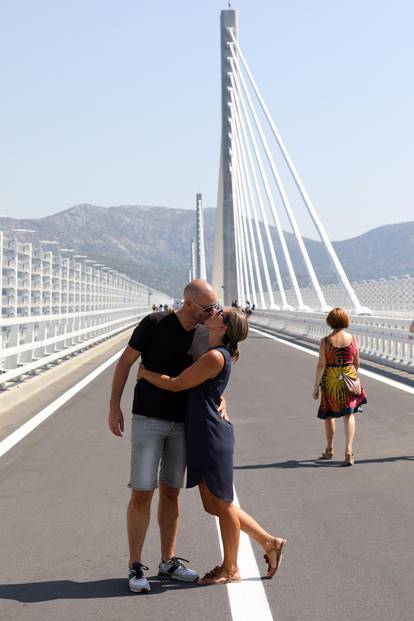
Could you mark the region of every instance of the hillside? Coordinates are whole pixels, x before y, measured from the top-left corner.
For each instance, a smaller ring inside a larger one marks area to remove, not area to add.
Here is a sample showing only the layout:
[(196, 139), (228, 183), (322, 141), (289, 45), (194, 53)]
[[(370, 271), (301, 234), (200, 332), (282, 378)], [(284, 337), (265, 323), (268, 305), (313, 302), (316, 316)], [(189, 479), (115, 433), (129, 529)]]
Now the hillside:
[[(195, 235), (195, 212), (188, 210), (151, 206), (123, 206), (106, 208), (87, 204), (75, 206), (53, 215), (38, 219), (23, 219), (1, 218), (0, 228), (9, 236), (16, 227), (36, 230), (30, 237), (34, 241), (45, 239), (57, 240), (62, 244), (127, 274), (131, 277), (178, 298), (187, 279), (190, 259), (190, 241)], [(414, 221), (379, 227), (352, 239), (334, 242), (334, 246), (351, 280), (396, 276), (404, 274), (414, 275)], [(305, 242), (321, 283), (335, 282), (336, 278), (322, 244), (308, 238)], [(211, 272), (214, 242), (215, 210), (209, 207), (205, 212), (205, 241), (207, 266), (210, 277)], [(293, 234), (287, 233), (287, 242), (300, 282), (305, 285), (308, 280)], [(283, 260), (280, 261), (283, 278), (288, 283), (287, 274)]]

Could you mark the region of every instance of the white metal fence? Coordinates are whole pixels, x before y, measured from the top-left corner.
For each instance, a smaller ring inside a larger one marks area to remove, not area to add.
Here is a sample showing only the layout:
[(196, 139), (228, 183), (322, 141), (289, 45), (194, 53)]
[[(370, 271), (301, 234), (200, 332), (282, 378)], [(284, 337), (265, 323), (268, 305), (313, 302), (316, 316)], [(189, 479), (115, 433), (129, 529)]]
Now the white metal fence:
[[(360, 350), (363, 357), (409, 372), (414, 374), (414, 335), (409, 330), (411, 320), (388, 317), (351, 316), (351, 332), (357, 336), (360, 346)], [(256, 310), (251, 317), (251, 324), (256, 327), (292, 335), (317, 343), (322, 337), (327, 335), (330, 331), (326, 323), (326, 313)]]
[(38, 247), (15, 239), (6, 238), (0, 231), (0, 270), (2, 289), (0, 327), (0, 385), (82, 350), (137, 323), (140, 317), (149, 311), (152, 305), (171, 305), (172, 299), (167, 295), (134, 281), (128, 277), (69, 250), (61, 249), (51, 249), (51, 241)]
[[(362, 306), (368, 307), (376, 316), (402, 318), (414, 318), (414, 278), (406, 274), (405, 276), (365, 280), (351, 283), (354, 290)], [(342, 307), (350, 311), (351, 307), (350, 300), (342, 284), (322, 285), (322, 290), (328, 305)], [(313, 309), (319, 309), (319, 303), (316, 293), (312, 287), (300, 288), (304, 304)], [(285, 290), (287, 301), (294, 309), (298, 305), (293, 288)], [(282, 306), (282, 299), (279, 291), (274, 291), (273, 295), (276, 304)], [(269, 304), (269, 295), (265, 294), (266, 304)]]

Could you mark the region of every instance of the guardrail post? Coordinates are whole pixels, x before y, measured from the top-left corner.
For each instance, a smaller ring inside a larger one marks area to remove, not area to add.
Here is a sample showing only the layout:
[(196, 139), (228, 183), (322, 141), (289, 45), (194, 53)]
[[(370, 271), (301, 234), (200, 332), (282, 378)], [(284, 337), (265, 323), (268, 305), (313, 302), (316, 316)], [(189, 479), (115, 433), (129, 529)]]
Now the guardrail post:
[[(9, 348), (19, 346), (19, 341), (20, 331), (19, 326), (11, 326), (6, 332), (7, 347)], [(19, 364), (19, 356), (16, 352), (16, 354), (9, 356), (4, 360), (2, 365), (4, 369), (11, 369), (16, 368)]]

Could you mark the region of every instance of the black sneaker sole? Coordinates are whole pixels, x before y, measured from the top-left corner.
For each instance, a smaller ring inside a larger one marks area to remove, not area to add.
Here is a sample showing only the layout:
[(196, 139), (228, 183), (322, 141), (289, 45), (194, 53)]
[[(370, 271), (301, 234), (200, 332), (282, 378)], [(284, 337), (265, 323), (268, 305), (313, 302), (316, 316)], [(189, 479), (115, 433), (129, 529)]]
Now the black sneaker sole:
[(191, 579), (185, 579), (176, 577), (171, 574), (167, 573), (163, 573), (159, 572), (158, 577), (164, 578), (168, 578), (173, 580), (181, 582), (192, 583), (196, 582), (199, 578), (199, 576), (196, 577)]

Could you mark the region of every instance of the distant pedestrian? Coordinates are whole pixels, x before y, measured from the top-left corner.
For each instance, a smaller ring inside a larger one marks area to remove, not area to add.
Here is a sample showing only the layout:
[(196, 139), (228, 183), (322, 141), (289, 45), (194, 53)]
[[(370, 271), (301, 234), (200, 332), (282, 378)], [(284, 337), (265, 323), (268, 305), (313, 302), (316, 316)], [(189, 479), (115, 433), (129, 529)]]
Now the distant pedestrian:
[(345, 447), (345, 460), (342, 465), (349, 466), (354, 464), (353, 442), (355, 431), (355, 413), (360, 411), (360, 405), (367, 403), (366, 394), (358, 378), (359, 358), (359, 347), (356, 338), (344, 329), (349, 326), (350, 321), (346, 311), (339, 306), (330, 311), (326, 319), (327, 324), (332, 328), (332, 333), (320, 340), (320, 348), (313, 391), (313, 399), (318, 400), (320, 391), (321, 399), (317, 417), (325, 421), (325, 429), (327, 441), (327, 446), (321, 455), (321, 459), (328, 460), (332, 459), (334, 452), (333, 446), (335, 430), (335, 420), (342, 417), (344, 421), (346, 442)]
[(164, 307), (164, 312), (168, 312), (169, 311), (169, 307), (168, 304), (165, 304)]
[(152, 306), (152, 312), (156, 312), (157, 311), (157, 307), (154, 303)]

